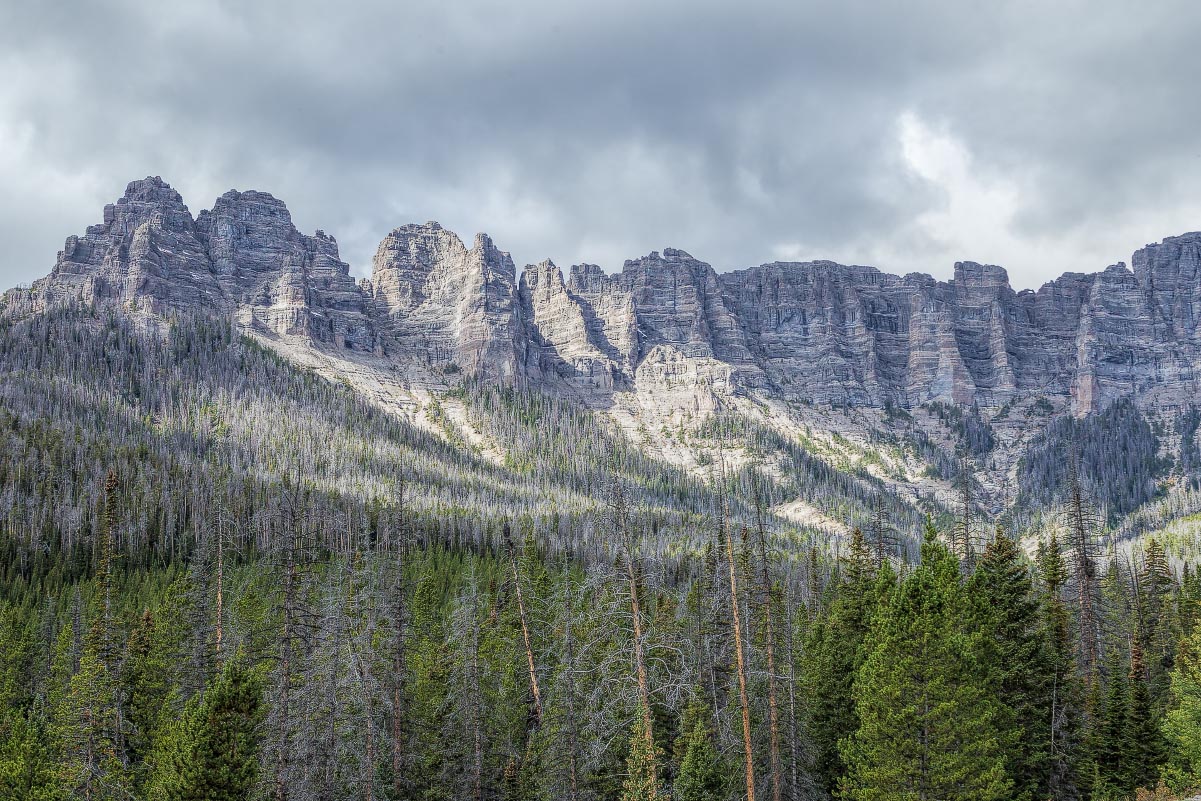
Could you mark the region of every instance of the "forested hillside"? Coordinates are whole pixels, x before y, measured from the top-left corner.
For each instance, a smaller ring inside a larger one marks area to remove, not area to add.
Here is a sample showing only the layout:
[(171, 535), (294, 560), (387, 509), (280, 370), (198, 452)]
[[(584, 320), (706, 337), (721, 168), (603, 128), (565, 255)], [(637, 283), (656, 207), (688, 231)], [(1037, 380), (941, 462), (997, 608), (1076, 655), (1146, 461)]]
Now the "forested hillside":
[[(293, 366), (219, 318), (183, 315), (149, 322), (98, 304), (0, 318), (0, 798), (55, 799), (740, 799), (1125, 799), (1164, 780), (1160, 799), (1201, 783), (1201, 584), (1178, 541), (1169, 554), (1156, 534), (1192, 496), (1171, 494), (1145, 512), (1134, 546), (1111, 550), (1105, 516), (1139, 508), (1167, 472), (1150, 426), (1129, 406), (1052, 427), (1031, 454), (1022, 503), (1039, 510), (1037, 528), (1005, 533), (972, 500), (968, 482), (959, 508), (911, 504), (867, 469), (850, 471), (730, 408), (678, 437), (708, 455), (703, 471), (665, 465), (581, 405), (528, 388), (467, 380), (430, 407), (424, 427), (391, 415), (345, 386)], [(844, 541), (789, 522), (774, 510), (797, 497), (848, 527)], [(962, 429), (963, 458), (987, 456), (993, 436), (975, 411), (932, 410)], [(460, 408), (486, 445), (472, 444), (444, 406)], [(942, 448), (920, 440), (939, 471), (956, 468)], [(1068, 462), (1052, 458), (1070, 440), (1090, 443)]]

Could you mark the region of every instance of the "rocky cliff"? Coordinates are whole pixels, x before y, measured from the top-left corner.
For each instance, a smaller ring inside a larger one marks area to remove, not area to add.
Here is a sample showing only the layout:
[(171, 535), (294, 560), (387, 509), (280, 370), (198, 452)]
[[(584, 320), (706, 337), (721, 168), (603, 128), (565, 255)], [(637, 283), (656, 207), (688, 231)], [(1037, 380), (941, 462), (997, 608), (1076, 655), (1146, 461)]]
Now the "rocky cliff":
[(1120, 263), (1092, 276), (1068, 273), (1035, 291), (1014, 292), (1002, 267), (960, 262), (949, 282), (827, 262), (777, 263), (722, 274), (681, 250), (667, 249), (628, 262), (612, 276), (594, 265), (574, 265), (566, 278), (550, 260), (517, 271), (511, 258), (482, 233), (468, 246), (436, 223), (399, 226), (379, 244), (370, 280), (356, 284), (332, 237), (298, 233), (283, 202), (261, 192), (228, 192), (194, 219), (178, 194), (158, 177), (131, 183), (121, 199), (104, 209), (103, 221), (68, 239), (51, 272), (27, 293), (32, 304), (110, 299), (140, 313), (163, 315), (201, 309), (229, 315), (247, 329), (417, 366), (444, 376), (459, 373), (561, 388), (596, 398), (628, 390), (669, 391), (685, 386), (726, 396), (750, 393), (823, 405), (914, 407), (933, 400), (995, 409), (1021, 397), (1055, 396), (1081, 414), (1126, 394), (1153, 393), (1167, 407), (1195, 396), (1201, 364), (1201, 232), (1171, 238), (1133, 254), (1133, 271)]

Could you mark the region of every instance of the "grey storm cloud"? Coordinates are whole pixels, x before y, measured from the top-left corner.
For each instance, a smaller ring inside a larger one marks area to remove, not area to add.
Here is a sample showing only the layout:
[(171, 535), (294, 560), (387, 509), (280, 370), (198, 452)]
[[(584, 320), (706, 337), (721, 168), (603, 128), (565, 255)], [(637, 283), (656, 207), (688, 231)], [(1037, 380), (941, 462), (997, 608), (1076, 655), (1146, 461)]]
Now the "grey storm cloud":
[(300, 228), (334, 233), (356, 273), (367, 274), (376, 243), (397, 224), (435, 219), (464, 236), (484, 229), (518, 261), (594, 262), (618, 270), (622, 261), (668, 245), (684, 249), (724, 270), (780, 259), (826, 258), (946, 276), (957, 259), (1001, 263), (1018, 286), (1035, 286), (1066, 270), (1099, 270), (1149, 241), (1201, 227), (1201, 67), (1195, 53), (1201, 8), (1192, 2), (908, 3), (387, 2), (0, 2), (0, 239), (0, 286), (27, 282), (47, 272), (66, 234), (82, 232), (132, 179), (161, 174), (197, 212), (228, 188), (262, 189), (286, 200)]

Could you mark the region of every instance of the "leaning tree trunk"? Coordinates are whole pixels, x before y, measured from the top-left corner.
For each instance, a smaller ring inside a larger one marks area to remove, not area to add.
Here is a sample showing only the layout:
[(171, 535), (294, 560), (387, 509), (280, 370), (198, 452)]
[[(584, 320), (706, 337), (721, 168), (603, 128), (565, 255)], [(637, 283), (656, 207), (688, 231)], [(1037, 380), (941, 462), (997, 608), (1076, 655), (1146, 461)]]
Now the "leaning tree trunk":
[(526, 653), (529, 678), (534, 707), (534, 727), (541, 726), (543, 710), (536, 669), (534, 656), (532, 648), (518, 567), (513, 546), (509, 524), (505, 522), (503, 532), (505, 543), (509, 558), (514, 583), (524, 647)]

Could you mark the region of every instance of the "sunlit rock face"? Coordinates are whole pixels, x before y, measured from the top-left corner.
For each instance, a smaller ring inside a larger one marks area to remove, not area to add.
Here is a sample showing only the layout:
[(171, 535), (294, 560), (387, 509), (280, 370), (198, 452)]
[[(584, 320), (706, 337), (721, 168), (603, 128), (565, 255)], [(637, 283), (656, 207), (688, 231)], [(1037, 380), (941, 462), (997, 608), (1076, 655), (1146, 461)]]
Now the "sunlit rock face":
[(89, 303), (103, 299), (113, 299), (148, 312), (165, 314), (198, 306), (221, 307), (222, 296), (192, 216), (177, 192), (156, 176), (129, 184), (124, 195), (115, 203), (104, 207), (102, 222), (88, 227), (84, 235), (68, 237), (50, 275), (37, 284), (46, 300), (75, 299)]
[(381, 243), (374, 258), (371, 284), (376, 311), (383, 317), (380, 324), (396, 348), (432, 365), (453, 365), (469, 373), (512, 380), (516, 377), (525, 335), (518, 321), (516, 271), (509, 253), (498, 250), (487, 235), (478, 234), (469, 250), (456, 235), (433, 222), (422, 225), (406, 225), (392, 231)]
[(340, 260), (336, 240), (319, 230), (311, 237), (298, 232), (284, 203), (268, 193), (231, 191), (217, 199), (211, 211), (203, 211), (196, 221), (211, 262), (211, 268), (237, 312), (240, 322), (285, 335), (305, 336), (341, 347), (370, 351), (374, 345), (373, 327), (368, 317), (366, 299), (349, 273), (349, 266)]
[(1182, 405), (1196, 393), (1201, 356), (1201, 232), (1172, 237), (1134, 253), (1131, 270), (1121, 263), (1096, 274), (1067, 273), (1034, 291), (1014, 292), (1002, 267), (960, 261), (948, 282), (917, 273), (901, 276), (830, 262), (775, 263), (721, 274), (684, 251), (669, 248), (629, 261), (613, 275), (592, 264), (573, 265), (566, 275), (549, 259), (521, 270), (483, 233), (468, 245), (435, 222), (399, 226), (380, 242), (369, 279), (357, 284), (331, 236), (298, 232), (284, 203), (266, 193), (230, 191), (194, 219), (178, 194), (158, 177), (132, 182), (121, 199), (104, 209), (102, 222), (68, 239), (50, 274), (25, 294), (31, 303), (113, 300), (140, 312), (164, 316), (193, 310), (226, 314), (248, 329), (342, 349), (493, 380), (569, 390), (596, 399), (627, 390), (700, 409), (724, 394), (755, 393), (816, 404), (913, 407), (931, 401), (995, 408), (1025, 396), (1059, 396), (1077, 413), (1091, 412), (1126, 394), (1147, 395), (1158, 405)]

